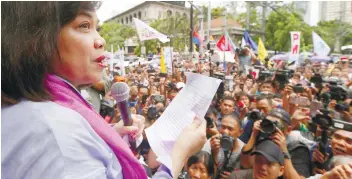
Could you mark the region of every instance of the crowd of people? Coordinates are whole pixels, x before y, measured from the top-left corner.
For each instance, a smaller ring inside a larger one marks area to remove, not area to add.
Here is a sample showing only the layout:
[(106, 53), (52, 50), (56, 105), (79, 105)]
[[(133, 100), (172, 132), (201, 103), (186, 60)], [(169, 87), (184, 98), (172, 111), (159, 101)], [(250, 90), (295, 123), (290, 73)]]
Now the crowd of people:
[[(351, 138), (352, 130), (347, 127), (340, 129), (332, 127), (336, 120), (352, 125), (352, 88), (351, 67), (352, 59), (342, 59), (335, 63), (312, 63), (308, 60), (293, 70), (287, 70), (288, 64), (279, 64), (271, 68), (266, 64), (262, 64), (250, 47), (246, 47), (246, 54), (238, 52), (235, 56), (235, 64), (224, 69), (221, 64), (212, 62), (206, 59), (201, 59), (196, 62), (189, 60), (174, 59), (173, 73), (160, 75), (160, 67), (154, 68), (149, 65), (140, 65), (135, 68), (126, 67), (128, 72), (123, 78), (116, 71), (110, 71), (108, 67), (104, 72), (104, 80), (84, 90), (89, 92), (86, 96), (95, 106), (102, 106), (98, 110), (108, 122), (114, 123), (121, 120), (119, 111), (108, 91), (113, 82), (125, 82), (131, 87), (130, 100), (130, 113), (144, 115), (146, 128), (154, 123), (177, 94), (185, 85), (186, 81), (185, 72), (192, 72), (219, 78), (223, 80), (211, 104), (205, 117), (207, 121), (207, 141), (201, 151), (189, 158), (178, 178), (310, 178), (342, 178), (351, 176), (352, 148)], [(153, 152), (148, 143), (148, 139), (144, 135), (144, 139), (137, 156), (145, 165), (150, 177), (160, 165), (155, 159)], [(261, 70), (256, 78), (251, 72), (245, 72), (245, 66), (251, 66)], [(100, 92), (102, 103), (98, 100), (94, 104), (93, 95)], [(232, 76), (232, 83), (225, 79), (226, 74)], [(327, 141), (323, 141), (327, 133), (329, 137)], [(231, 91), (229, 84), (234, 84)], [(247, 54), (248, 58), (242, 56)]]
[[(126, 74), (122, 75), (115, 69), (111, 69), (102, 64), (105, 41), (97, 31), (97, 20), (95, 9), (99, 3), (89, 2), (2, 2), (2, 15), (14, 14), (6, 17), (2, 21), (2, 166), (4, 178), (145, 178), (145, 173), (149, 178), (212, 179), (275, 179), (279, 178), (290, 179), (304, 178), (315, 179), (352, 179), (352, 57), (342, 58), (336, 63), (313, 63), (308, 60), (292, 69), (292, 64), (284, 62), (272, 64), (267, 60), (263, 63), (249, 46), (236, 50), (235, 63), (222, 64), (218, 62), (213, 62), (207, 58), (198, 60), (174, 58), (172, 71), (161, 73), (160, 67), (140, 64), (136, 67), (126, 67)], [(193, 123), (182, 132), (176, 142), (171, 156), (173, 168), (167, 168), (157, 160), (157, 156), (150, 147), (144, 129), (154, 124), (177, 95), (187, 84), (186, 72), (197, 73), (222, 80), (203, 120), (196, 118)], [(120, 112), (111, 92), (111, 85), (117, 82), (127, 83), (130, 88), (129, 107), (133, 120), (133, 126), (123, 126)], [(140, 134), (144, 139), (133, 154), (129, 149), (122, 137), (131, 134), (136, 140)], [(253, 69), (259, 70), (259, 73), (253, 73)]]

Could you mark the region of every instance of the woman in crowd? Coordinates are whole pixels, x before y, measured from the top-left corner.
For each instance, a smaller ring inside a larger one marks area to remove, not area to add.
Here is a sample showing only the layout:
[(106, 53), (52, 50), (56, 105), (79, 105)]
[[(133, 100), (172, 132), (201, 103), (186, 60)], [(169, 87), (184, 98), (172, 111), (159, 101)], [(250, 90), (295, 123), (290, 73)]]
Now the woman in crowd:
[(214, 174), (214, 163), (212, 157), (209, 153), (204, 151), (201, 151), (196, 154), (192, 156), (188, 159), (187, 165), (188, 173), (190, 179), (212, 179)]
[[(2, 29), (1, 33), (2, 97), (2, 178), (8, 179), (39, 178), (59, 179), (64, 178), (110, 178), (145, 179), (147, 176), (142, 165), (137, 160), (121, 136), (129, 135), (135, 138), (141, 135), (144, 128), (144, 121), (133, 116), (133, 126), (123, 126), (122, 120), (111, 127), (79, 93), (79, 89), (99, 81), (102, 77), (102, 71), (106, 66), (104, 62), (104, 49), (105, 41), (98, 33), (98, 21), (95, 9), (100, 5), (96, 2), (53, 2), (36, 1), (30, 2), (1, 2)], [(163, 164), (154, 177), (158, 178), (170, 178), (177, 175), (188, 158), (202, 147), (205, 141), (205, 123), (197, 119), (182, 132), (174, 145), (171, 156), (172, 168), (166, 168)]]

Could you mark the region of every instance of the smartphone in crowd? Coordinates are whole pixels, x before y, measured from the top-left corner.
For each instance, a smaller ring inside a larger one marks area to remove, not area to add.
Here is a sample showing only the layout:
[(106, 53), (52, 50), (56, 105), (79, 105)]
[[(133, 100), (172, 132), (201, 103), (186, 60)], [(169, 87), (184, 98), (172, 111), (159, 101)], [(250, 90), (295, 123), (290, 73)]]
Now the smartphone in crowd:
[(304, 97), (296, 95), (297, 96), (291, 96), (289, 100), (290, 105), (291, 104), (295, 104), (301, 106), (305, 106), (309, 105), (309, 99), (306, 97)]
[(318, 110), (322, 109), (324, 107), (322, 103), (320, 101), (314, 100), (313, 100), (311, 104), (310, 112), (311, 116), (315, 116), (316, 115)]

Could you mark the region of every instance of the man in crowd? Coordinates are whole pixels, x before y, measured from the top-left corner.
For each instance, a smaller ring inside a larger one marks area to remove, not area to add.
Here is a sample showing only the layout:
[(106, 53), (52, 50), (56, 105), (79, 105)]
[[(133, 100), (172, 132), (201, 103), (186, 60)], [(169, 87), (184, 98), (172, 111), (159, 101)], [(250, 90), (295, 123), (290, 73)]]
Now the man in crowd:
[(265, 140), (258, 144), (258, 145), (255, 150), (251, 154), (254, 158), (254, 164), (253, 169), (238, 171), (233, 172), (229, 177), (229, 179), (277, 179), (283, 175), (284, 173), (284, 155), (280, 148), (280, 147), (270, 140)]
[[(242, 167), (247, 168), (253, 168), (254, 163), (253, 158), (249, 155), (251, 151), (255, 148), (259, 141), (263, 139), (270, 139), (279, 146), (282, 151), (285, 155), (284, 168), (284, 177), (293, 178), (307, 177), (311, 176), (311, 166), (310, 155), (308, 147), (299, 140), (290, 137), (291, 129), (290, 127), (291, 123), (290, 115), (285, 111), (281, 109), (273, 109), (265, 118), (264, 120), (259, 120), (254, 123), (252, 134), (247, 144), (243, 148), (241, 158), (241, 163)], [(268, 120), (273, 123), (276, 128), (274, 132), (269, 134), (262, 128), (267, 126), (263, 124), (269, 124)]]
[(222, 121), (223, 116), (228, 115), (230, 115), (234, 113), (235, 109), (235, 102), (233, 98), (228, 96), (225, 96), (220, 102), (220, 113), (218, 113), (217, 118), (217, 122), (216, 124), (218, 129), (220, 129), (221, 119)]
[[(237, 138), (241, 135), (242, 131), (239, 117), (235, 115), (231, 114), (224, 116), (221, 122), (220, 131), (219, 129), (220, 134), (214, 135), (210, 140), (211, 149), (213, 154), (220, 178), (226, 178), (230, 175), (232, 171), (240, 168), (239, 156), (244, 143)], [(230, 143), (228, 144), (233, 146), (228, 146), (224, 143), (226, 142)], [(223, 145), (220, 144), (223, 142)]]
[[(257, 100), (256, 108), (258, 112), (257, 113), (257, 114), (264, 115), (268, 115), (269, 113), (273, 108), (273, 104), (272, 99), (265, 95), (261, 95), (259, 96), (258, 96), (256, 100)], [(244, 131), (240, 138), (243, 142), (247, 143), (252, 133), (253, 126), (254, 122), (254, 120), (259, 120), (257, 119), (251, 119), (252, 116), (250, 115), (247, 123), (245, 127), (244, 126)]]

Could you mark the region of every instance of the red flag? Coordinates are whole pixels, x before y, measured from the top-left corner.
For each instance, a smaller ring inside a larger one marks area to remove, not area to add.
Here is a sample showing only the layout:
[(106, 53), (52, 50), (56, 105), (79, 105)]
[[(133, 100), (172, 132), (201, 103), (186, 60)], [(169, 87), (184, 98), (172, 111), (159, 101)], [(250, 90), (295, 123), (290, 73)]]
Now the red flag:
[(225, 46), (225, 36), (223, 35), (220, 39), (217, 44), (217, 47), (222, 51), (231, 51), (231, 46), (229, 41), (227, 41), (227, 49)]

